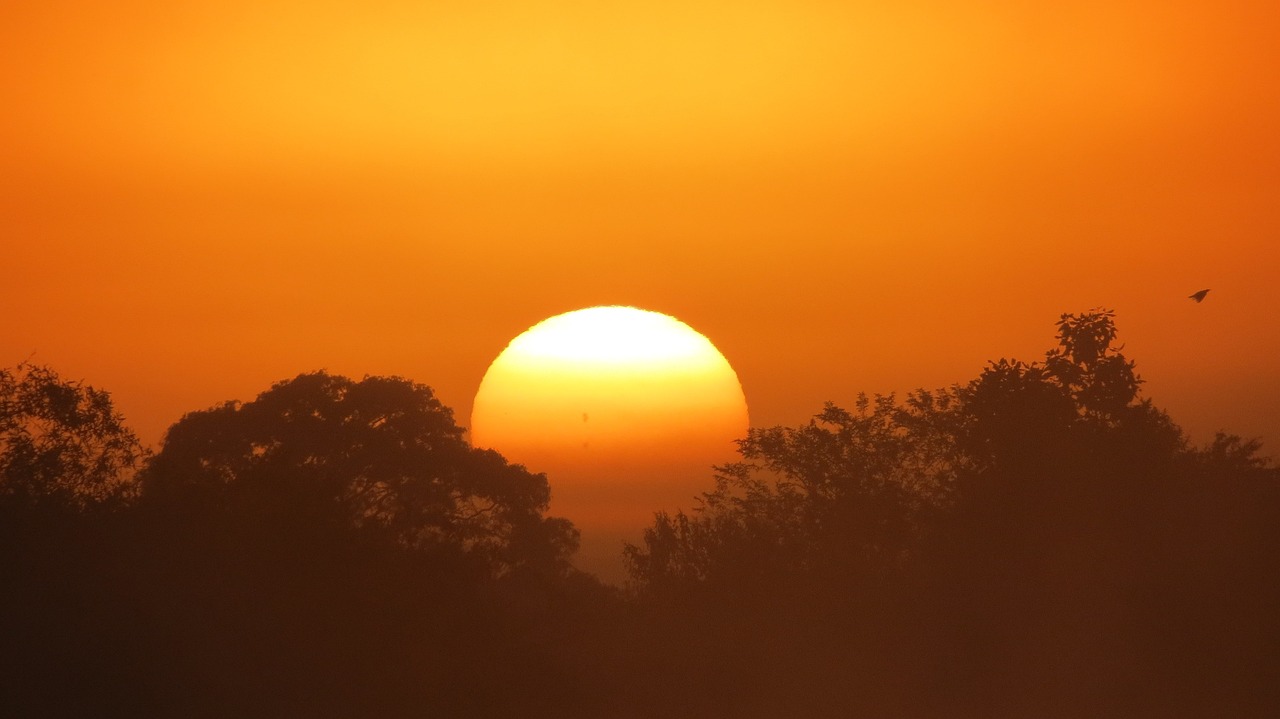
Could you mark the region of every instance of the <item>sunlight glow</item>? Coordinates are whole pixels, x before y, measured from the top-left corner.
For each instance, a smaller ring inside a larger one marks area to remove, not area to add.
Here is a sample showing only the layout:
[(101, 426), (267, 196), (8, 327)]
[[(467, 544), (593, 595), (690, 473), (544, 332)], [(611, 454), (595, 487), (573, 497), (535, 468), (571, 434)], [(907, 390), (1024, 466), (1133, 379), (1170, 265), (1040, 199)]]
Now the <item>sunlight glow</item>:
[(745, 401), (736, 374), (711, 342), (682, 322), (662, 314), (629, 307), (596, 307), (563, 314), (543, 321), (513, 340), (488, 369), (476, 396), (472, 418), (472, 435), (475, 446), (497, 448), (515, 460), (575, 465), (643, 458), (653, 462), (651, 454), (706, 455), (708, 442), (716, 448), (709, 453), (722, 458), (732, 450), (731, 441), (745, 434), (747, 414)]
[(611, 366), (660, 363), (675, 366), (723, 364), (723, 359), (708, 340), (678, 320), (659, 313), (618, 306), (605, 306), (568, 313), (545, 320), (512, 341), (507, 352), (526, 362), (534, 361)]
[(635, 541), (656, 510), (689, 509), (697, 495), (712, 488), (712, 466), (732, 461), (737, 455), (734, 441), (745, 436), (749, 423), (746, 402), (735, 371), (707, 338), (671, 316), (630, 307), (608, 306), (579, 310), (546, 319), (515, 338), (490, 366), (475, 397), (471, 422), (472, 445), (499, 450), (508, 460), (547, 474), (552, 490), (551, 514), (570, 518), (582, 532), (582, 549), (578, 556), (582, 567), (616, 579), (620, 541)]

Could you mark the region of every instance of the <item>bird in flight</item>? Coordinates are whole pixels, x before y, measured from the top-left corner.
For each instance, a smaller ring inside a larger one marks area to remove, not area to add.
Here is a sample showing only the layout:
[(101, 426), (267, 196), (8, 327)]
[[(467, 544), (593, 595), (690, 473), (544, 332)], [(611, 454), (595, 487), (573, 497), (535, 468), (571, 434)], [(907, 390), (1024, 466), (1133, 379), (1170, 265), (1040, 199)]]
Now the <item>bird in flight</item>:
[(1194, 300), (1195, 302), (1199, 303), (1203, 301), (1210, 290), (1208, 289), (1203, 289), (1189, 296), (1189, 298)]

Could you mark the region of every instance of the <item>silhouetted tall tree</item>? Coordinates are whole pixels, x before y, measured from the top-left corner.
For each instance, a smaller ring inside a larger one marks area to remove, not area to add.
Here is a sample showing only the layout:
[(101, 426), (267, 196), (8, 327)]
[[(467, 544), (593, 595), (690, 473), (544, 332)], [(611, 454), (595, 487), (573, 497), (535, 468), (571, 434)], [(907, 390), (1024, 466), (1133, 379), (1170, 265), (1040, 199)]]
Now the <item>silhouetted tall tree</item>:
[(137, 493), (136, 470), (148, 454), (113, 406), (107, 392), (61, 377), (50, 368), (26, 363), (0, 371), (0, 638), (0, 713), (9, 716), (57, 716), (74, 713), (65, 709), (97, 707), (108, 715), (116, 710), (106, 698), (109, 678), (129, 672), (126, 623), (116, 621), (111, 586), (120, 579), (106, 575), (104, 557), (111, 553), (108, 525), (124, 517)]
[(135, 625), (142, 672), (139, 693), (166, 702), (179, 715), (196, 711), (222, 716), (333, 716), (508, 715), (547, 693), (579, 690), (571, 676), (551, 686), (531, 666), (566, 671), (549, 660), (559, 645), (533, 641), (546, 622), (573, 625), (566, 608), (581, 605), (593, 588), (567, 565), (576, 538), (569, 522), (543, 516), (550, 495), (545, 478), (467, 444), (450, 413), (427, 387), (400, 378), (370, 377), (357, 381), (319, 371), (276, 384), (253, 400), (190, 413), (169, 429), (162, 447), (142, 475), (142, 492), (127, 526), (118, 527), (112, 558), (131, 613), (121, 612), (116, 621), (144, 617)]
[(451, 415), (426, 386), (398, 378), (370, 377), (357, 381), (317, 371), (276, 385), (249, 403), (229, 403), (187, 415), (168, 431), (162, 448), (143, 475), (144, 496), (150, 500), (207, 503), (245, 512), (308, 516), (311, 520), (383, 535), (403, 546), (427, 549), (454, 548), (483, 561), (495, 575), (529, 565), (562, 573), (576, 544), (576, 532), (566, 520), (543, 517), (550, 497), (545, 477), (508, 463), (496, 452), (471, 448)]

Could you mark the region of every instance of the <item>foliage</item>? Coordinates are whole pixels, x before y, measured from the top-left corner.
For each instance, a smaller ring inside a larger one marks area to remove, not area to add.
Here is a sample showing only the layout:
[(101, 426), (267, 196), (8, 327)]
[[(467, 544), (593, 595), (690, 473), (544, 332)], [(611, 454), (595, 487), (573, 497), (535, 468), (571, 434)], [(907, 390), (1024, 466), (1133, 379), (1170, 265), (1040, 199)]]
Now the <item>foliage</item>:
[(893, 567), (919, 546), (932, 513), (959, 500), (1002, 473), (1024, 476), (1030, 461), (1057, 467), (1078, 449), (1068, 439), (1082, 422), (1115, 424), (1133, 407), (1139, 381), (1132, 364), (1110, 346), (1116, 335), (1111, 311), (1100, 310), (1078, 315), (1063, 315), (1059, 322), (1058, 347), (1048, 351), (1044, 363), (1002, 359), (992, 363), (970, 384), (933, 391), (917, 390), (900, 403), (894, 395), (858, 398), (853, 413), (829, 403), (808, 425), (754, 429), (739, 443), (743, 461), (720, 468), (715, 491), (707, 494), (695, 517), (659, 516), (645, 536), (645, 549), (633, 546), (626, 549), (633, 580), (650, 590), (673, 581), (708, 580), (735, 565), (734, 555), (758, 572), (804, 573), (823, 563), (829, 571)]
[[(1260, 692), (1258, 666), (1276, 670), (1280, 628), (1271, 609), (1280, 599), (1273, 559), (1280, 547), (1280, 472), (1258, 456), (1259, 443), (1221, 434), (1207, 448), (1190, 447), (1175, 423), (1140, 393), (1141, 379), (1117, 345), (1113, 312), (1096, 310), (1060, 317), (1056, 345), (1040, 361), (994, 360), (971, 382), (939, 391), (859, 399), (852, 412), (830, 405), (804, 426), (753, 429), (740, 444), (743, 461), (720, 468), (716, 488), (691, 515), (658, 515), (640, 547), (626, 548), (634, 590), (641, 604), (690, 619), (667, 630), (675, 637), (691, 623), (709, 636), (707, 644), (733, 643), (757, 661), (793, 664), (797, 676), (831, 673), (845, 678), (888, 666), (875, 687), (839, 706), (844, 713), (878, 713), (908, 705), (920, 716), (1026, 716), (1054, 704), (1064, 716), (1091, 716), (1118, 706), (1124, 715), (1206, 715), (1214, 706), (1242, 716), (1279, 701)], [(1180, 687), (1176, 696), (1153, 696), (1136, 688), (1153, 681)], [(804, 680), (794, 679), (787, 697), (806, 697)]]
[(956, 502), (964, 504), (994, 484), (1007, 498), (1009, 482), (1031, 488), (1033, 477), (1066, 471), (1087, 457), (1118, 459), (1101, 445), (1150, 448), (1165, 455), (1181, 446), (1180, 432), (1148, 403), (1137, 401), (1140, 382), (1133, 365), (1113, 345), (1117, 334), (1111, 310), (1096, 310), (1079, 315), (1063, 314), (1058, 323), (1058, 346), (1047, 352), (1044, 362), (995, 361), (969, 384), (934, 391), (918, 390), (899, 403), (894, 396), (859, 397), (852, 412), (830, 404), (805, 426), (752, 429), (740, 445), (743, 461), (720, 468), (716, 486), (693, 517), (659, 515), (645, 536), (645, 546), (625, 549), (633, 580), (646, 589), (743, 573), (766, 574), (842, 573), (889, 570), (917, 550), (938, 511)]
[[(702, 716), (1077, 717), (1275, 716), (1280, 705), (1280, 573), (1280, 471), (1260, 457), (1260, 442), (1222, 434), (1205, 447), (1190, 447), (1175, 424), (1138, 391), (1142, 381), (1117, 346), (1113, 314), (1101, 310), (1060, 318), (1056, 345), (1040, 361), (998, 360), (967, 383), (936, 391), (860, 398), (850, 410), (828, 405), (805, 425), (752, 430), (697, 512), (657, 516), (642, 546), (627, 549), (635, 592), (622, 594), (566, 569), (572, 527), (546, 517), (547, 481), (465, 444), (450, 414), (426, 387), (396, 378), (348, 379), (315, 372), (278, 384), (251, 402), (226, 404), (183, 417), (142, 476), (140, 496), (110, 512), (87, 512), (75, 504), (0, 500), (0, 706), (13, 716)], [(78, 486), (72, 462), (49, 476), (53, 486)]]
[(922, 518), (944, 504), (960, 460), (946, 449), (946, 425), (937, 421), (952, 411), (953, 393), (920, 391), (900, 406), (893, 396), (860, 397), (853, 413), (830, 404), (804, 427), (752, 429), (738, 445), (744, 460), (718, 468), (715, 491), (706, 494), (694, 516), (661, 514), (645, 534), (645, 549), (629, 545), (625, 551), (633, 580), (648, 588), (704, 580), (745, 585), (762, 574), (843, 571), (851, 566), (888, 568), (897, 564), (917, 545)]
[(125, 500), (135, 495), (134, 471), (148, 454), (114, 408), (108, 393), (77, 382), (64, 380), (48, 367), (23, 363), (12, 369), (0, 369), (0, 494), (29, 499), (50, 500), (77, 507), (113, 500)]
[(222, 506), (233, 512), (269, 514), (272, 521), (304, 514), (310, 521), (355, 528), (419, 550), (457, 549), (482, 560), (496, 575), (527, 565), (562, 571), (576, 544), (576, 532), (566, 520), (542, 517), (550, 498), (546, 478), (509, 464), (495, 452), (471, 448), (450, 413), (426, 386), (393, 377), (367, 377), (359, 382), (317, 371), (275, 385), (251, 402), (227, 404), (187, 415), (168, 431), (162, 448), (143, 475), (145, 496), (150, 502)]

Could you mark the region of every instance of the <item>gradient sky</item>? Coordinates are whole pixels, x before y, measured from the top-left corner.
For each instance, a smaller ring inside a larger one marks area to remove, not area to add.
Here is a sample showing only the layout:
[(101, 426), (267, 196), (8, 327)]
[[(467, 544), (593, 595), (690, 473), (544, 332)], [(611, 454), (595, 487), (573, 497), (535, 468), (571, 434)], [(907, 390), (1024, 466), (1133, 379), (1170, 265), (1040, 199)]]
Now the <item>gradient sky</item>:
[[(1269, 2), (804, 2), (246, 2), (23, 0), (6, 4), (0, 28), (0, 366), (31, 359), (108, 390), (148, 443), (185, 412), (256, 393), (303, 370), (402, 375), (431, 385), (465, 424), (484, 369), (512, 338), (544, 317), (595, 304), (629, 304), (674, 315), (711, 338), (740, 374), (755, 425), (799, 424), (831, 400), (850, 405), (857, 393), (941, 386), (974, 378), (989, 358), (1042, 356), (1059, 313), (1111, 306), (1150, 395), (1201, 442), (1219, 428), (1280, 444), (1280, 293), (1276, 282), (1280, 220), (1280, 6)], [(1185, 298), (1206, 286), (1214, 290), (1201, 306)]]

